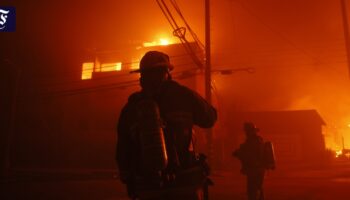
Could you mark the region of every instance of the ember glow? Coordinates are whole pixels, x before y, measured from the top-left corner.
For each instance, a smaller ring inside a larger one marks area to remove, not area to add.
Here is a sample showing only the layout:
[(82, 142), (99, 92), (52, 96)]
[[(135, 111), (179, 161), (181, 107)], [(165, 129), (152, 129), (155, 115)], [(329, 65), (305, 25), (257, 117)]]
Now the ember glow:
[(336, 156), (337, 158), (341, 156), (342, 154), (342, 150), (338, 150), (337, 152), (336, 150)]
[(338, 150), (340, 151), (336, 151), (336, 158), (343, 158), (350, 159), (350, 152), (347, 150), (342, 151), (344, 150), (342, 150)]

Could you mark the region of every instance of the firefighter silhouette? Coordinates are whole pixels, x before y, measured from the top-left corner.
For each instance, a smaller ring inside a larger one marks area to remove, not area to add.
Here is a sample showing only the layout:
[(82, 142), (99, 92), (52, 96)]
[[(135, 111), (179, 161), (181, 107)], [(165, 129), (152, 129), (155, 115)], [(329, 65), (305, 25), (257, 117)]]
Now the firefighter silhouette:
[(131, 199), (203, 199), (208, 181), (208, 168), (203, 155), (199, 156), (193, 149), (192, 136), (192, 129), (194, 125), (204, 128), (209, 128), (213, 126), (217, 117), (216, 110), (194, 91), (172, 80), (170, 72), (174, 67), (170, 62), (168, 54), (157, 51), (148, 51), (141, 60), (139, 69), (131, 72), (141, 74), (140, 80), (141, 90), (130, 95), (127, 104), (123, 107), (118, 121), (117, 134), (118, 138), (116, 156), (121, 181), (125, 183)]
[(264, 200), (263, 183), (266, 169), (275, 169), (275, 162), (272, 143), (270, 142), (264, 142), (262, 137), (257, 134), (259, 130), (254, 123), (250, 122), (245, 122), (243, 126), (244, 131), (246, 136), (245, 142), (241, 144), (239, 148), (233, 152), (233, 156), (237, 157), (241, 162), (242, 167), (240, 172), (247, 176), (247, 194), (249, 200)]

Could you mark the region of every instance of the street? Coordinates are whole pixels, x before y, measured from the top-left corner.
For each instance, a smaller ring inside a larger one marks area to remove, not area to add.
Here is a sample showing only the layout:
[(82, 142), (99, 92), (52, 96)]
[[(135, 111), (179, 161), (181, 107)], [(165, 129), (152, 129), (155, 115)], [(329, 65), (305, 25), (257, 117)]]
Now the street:
[[(14, 199), (82, 199), (121, 200), (128, 199), (123, 186), (115, 175), (110, 171), (90, 173), (86, 172), (74, 173), (56, 173), (41, 175), (37, 172), (29, 174), (28, 172), (23, 173), (16, 178), (1, 180), (1, 194), (0, 198), (3, 200)], [(350, 187), (350, 169), (348, 164), (341, 165), (318, 169), (302, 169), (298, 168), (286, 170), (279, 170), (268, 172), (265, 181), (265, 197), (269, 200), (322, 200), (345, 199), (350, 199), (349, 189)], [(245, 192), (245, 177), (236, 171), (225, 170), (215, 171), (211, 177), (216, 184), (210, 188), (210, 199), (227, 200), (242, 200), (246, 199)]]

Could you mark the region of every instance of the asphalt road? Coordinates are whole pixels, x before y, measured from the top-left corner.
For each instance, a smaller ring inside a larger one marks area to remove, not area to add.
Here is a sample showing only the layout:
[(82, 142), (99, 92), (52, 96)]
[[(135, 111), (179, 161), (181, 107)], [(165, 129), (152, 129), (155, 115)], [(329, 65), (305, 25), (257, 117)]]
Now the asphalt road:
[[(50, 172), (37, 170), (36, 172), (29, 171), (18, 173), (14, 176), (1, 179), (0, 186), (0, 200), (17, 199), (51, 199), (71, 199), (104, 200), (128, 200), (124, 187), (120, 182), (114, 172), (110, 171), (88, 172), (90, 171), (70, 172)], [(277, 170), (268, 173), (265, 180), (265, 195), (267, 200), (327, 200), (350, 199), (350, 164), (343, 164), (331, 167), (316, 169), (306, 169), (298, 168), (286, 170)], [(235, 170), (222, 170), (213, 172), (212, 179), (216, 182), (214, 186), (210, 187), (210, 199), (225, 200), (242, 200), (246, 199), (245, 190), (245, 177)]]

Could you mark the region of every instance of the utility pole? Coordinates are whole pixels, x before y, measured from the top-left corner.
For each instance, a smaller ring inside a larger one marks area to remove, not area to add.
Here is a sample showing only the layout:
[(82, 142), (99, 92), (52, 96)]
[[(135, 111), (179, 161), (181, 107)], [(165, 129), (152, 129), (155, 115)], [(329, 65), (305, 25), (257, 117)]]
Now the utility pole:
[[(211, 104), (212, 103), (211, 88), (211, 50), (210, 23), (210, 0), (205, 0), (205, 78), (204, 76), (205, 82), (205, 97), (207, 101)], [(208, 147), (208, 158), (210, 162), (212, 158), (212, 129), (208, 129), (207, 137)]]
[(210, 2), (209, 0), (205, 0), (205, 95), (206, 99), (210, 104), (211, 102), (211, 48), (210, 44), (211, 40), (210, 35)]
[(339, 0), (341, 1), (341, 5), (343, 21), (344, 36), (345, 40), (346, 49), (348, 65), (348, 70), (349, 76), (350, 78), (350, 43), (349, 26), (349, 22), (348, 18), (347, 5), (346, 0)]

